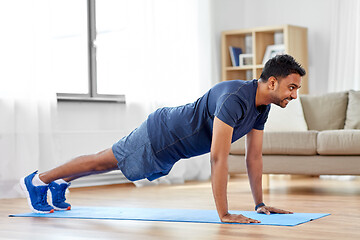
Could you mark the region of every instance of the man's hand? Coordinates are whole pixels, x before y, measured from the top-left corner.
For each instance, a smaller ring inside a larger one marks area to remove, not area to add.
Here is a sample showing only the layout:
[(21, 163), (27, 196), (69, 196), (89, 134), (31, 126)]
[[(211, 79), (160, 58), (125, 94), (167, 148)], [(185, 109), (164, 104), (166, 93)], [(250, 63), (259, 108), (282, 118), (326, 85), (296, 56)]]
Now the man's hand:
[(257, 213), (263, 213), (269, 215), (271, 214), (269, 213), (273, 213), (288, 214), (293, 214), (293, 212), (288, 211), (272, 207), (268, 206), (262, 206), (257, 209)]
[(260, 221), (254, 219), (248, 218), (240, 214), (231, 214), (227, 213), (229, 214), (224, 215), (221, 219), (222, 222), (233, 223), (260, 223)]

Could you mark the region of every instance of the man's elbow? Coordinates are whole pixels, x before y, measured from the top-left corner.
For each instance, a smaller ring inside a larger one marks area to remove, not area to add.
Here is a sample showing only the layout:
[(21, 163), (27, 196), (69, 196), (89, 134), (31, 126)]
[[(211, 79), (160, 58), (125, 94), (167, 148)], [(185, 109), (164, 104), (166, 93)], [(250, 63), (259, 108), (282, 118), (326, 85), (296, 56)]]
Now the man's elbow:
[(227, 155), (221, 156), (223, 155), (213, 154), (211, 152), (210, 157), (210, 162), (212, 167), (223, 165), (221, 166), (227, 166)]
[(210, 162), (211, 166), (214, 166), (218, 161), (218, 157), (216, 156), (212, 156), (214, 155), (210, 154)]

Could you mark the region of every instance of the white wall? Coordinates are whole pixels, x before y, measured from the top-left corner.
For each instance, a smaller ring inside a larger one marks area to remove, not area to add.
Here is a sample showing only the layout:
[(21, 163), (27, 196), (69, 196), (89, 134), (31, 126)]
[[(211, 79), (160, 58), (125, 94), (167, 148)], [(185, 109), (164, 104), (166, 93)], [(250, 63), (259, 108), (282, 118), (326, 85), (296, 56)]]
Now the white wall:
[[(218, 62), (217, 67), (220, 68), (220, 35), (222, 31), (226, 30), (276, 25), (288, 24), (302, 26), (308, 28), (309, 64), (308, 74), (309, 78), (309, 94), (319, 94), (327, 92), (327, 85), (329, 60), (331, 23), (332, 6), (336, 0), (305, 0), (301, 1), (293, 0), (213, 0), (214, 29), (216, 41)], [(220, 74), (217, 75), (218, 79), (220, 79)]]

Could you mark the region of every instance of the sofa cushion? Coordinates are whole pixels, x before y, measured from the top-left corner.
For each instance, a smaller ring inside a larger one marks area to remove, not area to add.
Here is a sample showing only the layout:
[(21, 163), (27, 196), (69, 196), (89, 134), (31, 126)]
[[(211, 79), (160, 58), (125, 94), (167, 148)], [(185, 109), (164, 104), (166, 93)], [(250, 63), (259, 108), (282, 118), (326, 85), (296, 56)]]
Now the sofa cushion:
[(321, 155), (360, 155), (360, 130), (331, 130), (319, 132), (317, 140), (317, 152)]
[(245, 136), (232, 143), (231, 145), (230, 154), (238, 155), (242, 155), (245, 154)]
[(346, 116), (345, 127), (343, 128), (348, 129), (360, 129), (360, 91), (356, 91), (350, 90), (349, 93), (348, 104)]
[(330, 93), (323, 95), (318, 96), (304, 95), (300, 96), (305, 118), (309, 130), (319, 130), (317, 131), (327, 130), (342, 129), (344, 128), (346, 113), (348, 98), (348, 92), (339, 92), (337, 93)]
[(282, 108), (276, 105), (272, 104), (267, 121), (265, 125), (264, 131), (274, 131), (278, 132), (279, 131), (307, 131), (308, 129), (304, 116), (302, 107), (299, 97), (289, 102), (285, 108)]
[[(264, 132), (263, 141), (263, 154), (267, 154), (296, 155), (314, 155), (317, 153), (316, 149), (317, 145), (316, 143), (317, 135), (317, 131), (305, 131), (303, 132)], [(245, 139), (244, 137), (233, 143), (231, 147), (230, 154), (236, 155), (240, 155), (245, 154)]]
[(287, 155), (285, 154), (300, 155), (312, 155), (316, 154), (316, 147), (317, 131), (306, 131), (302, 132), (264, 132), (263, 141), (263, 154), (282, 154)]

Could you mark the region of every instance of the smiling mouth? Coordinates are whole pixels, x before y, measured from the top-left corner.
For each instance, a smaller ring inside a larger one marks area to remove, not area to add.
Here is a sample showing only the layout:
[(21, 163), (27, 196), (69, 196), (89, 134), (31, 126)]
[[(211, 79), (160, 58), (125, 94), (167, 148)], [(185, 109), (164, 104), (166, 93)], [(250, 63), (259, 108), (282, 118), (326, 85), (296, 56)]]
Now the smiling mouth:
[(288, 103), (292, 100), (291, 99), (287, 99), (289, 98), (283, 100), (287, 103)]

